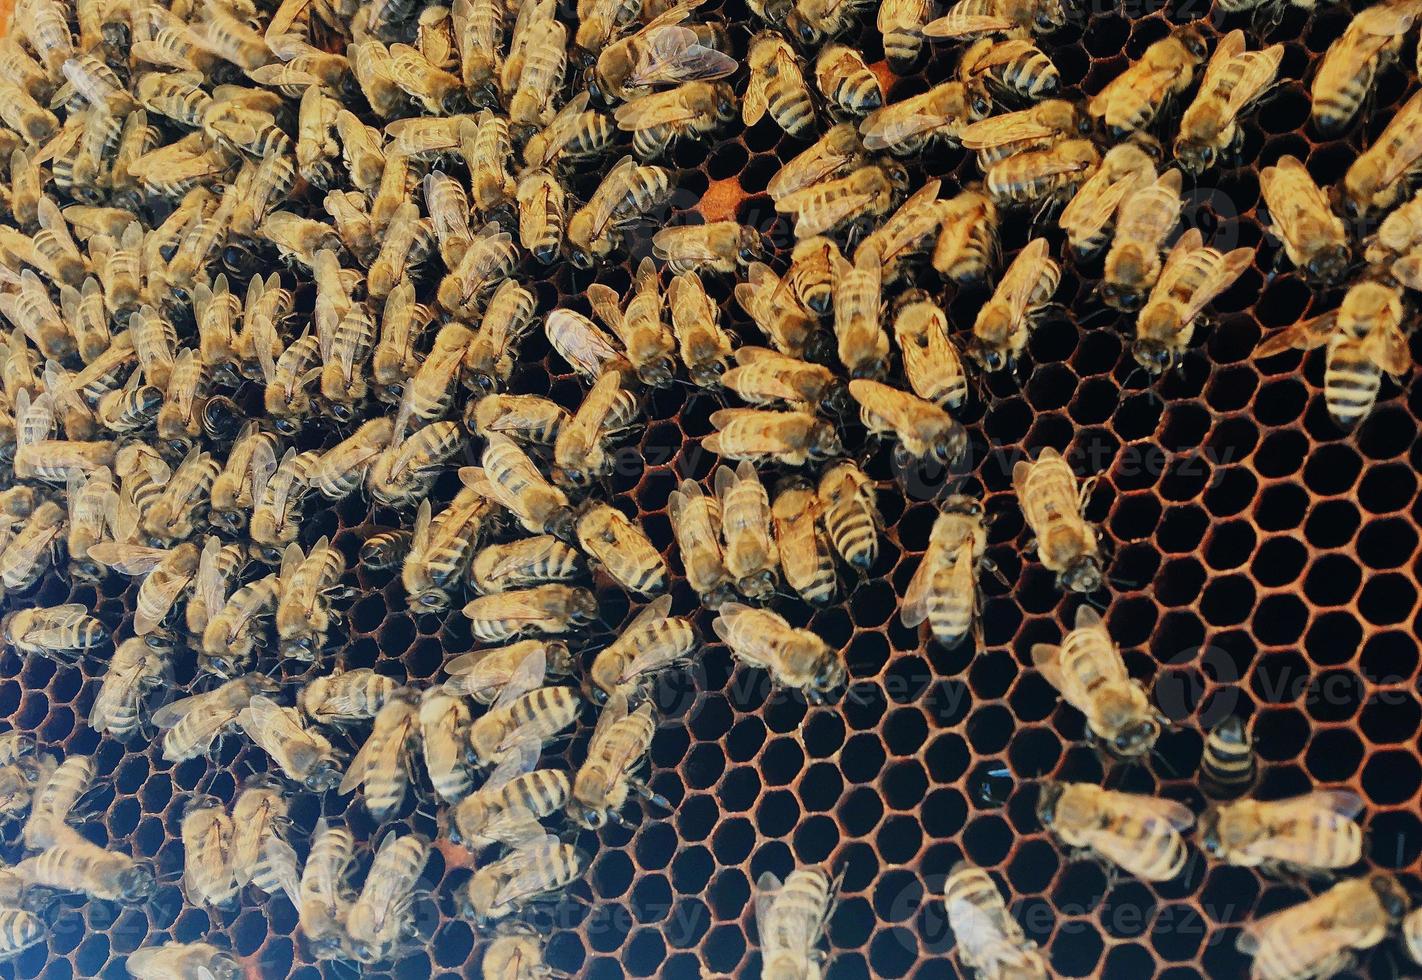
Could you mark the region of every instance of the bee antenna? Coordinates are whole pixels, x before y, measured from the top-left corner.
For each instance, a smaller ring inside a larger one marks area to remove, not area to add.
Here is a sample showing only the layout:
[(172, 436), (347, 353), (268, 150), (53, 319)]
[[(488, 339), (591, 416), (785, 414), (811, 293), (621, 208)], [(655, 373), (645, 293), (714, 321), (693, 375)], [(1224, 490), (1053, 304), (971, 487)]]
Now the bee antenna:
[(1180, 778), (1180, 774), (1157, 748), (1152, 748), (1151, 755), (1158, 765), (1166, 771), (1170, 778), (1175, 779)]

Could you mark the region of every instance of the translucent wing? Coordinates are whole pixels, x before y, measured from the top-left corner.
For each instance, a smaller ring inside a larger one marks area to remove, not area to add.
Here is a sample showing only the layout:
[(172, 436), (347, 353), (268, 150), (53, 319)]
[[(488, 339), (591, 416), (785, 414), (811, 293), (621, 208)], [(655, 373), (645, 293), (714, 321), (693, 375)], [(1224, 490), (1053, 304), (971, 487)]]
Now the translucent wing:
[(961, 134), (962, 145), (969, 149), (985, 149), (1019, 141), (1047, 139), (1060, 135), (1059, 131), (1038, 121), (1029, 109), (977, 121), (965, 127)]
[(144, 575), (156, 568), (170, 552), (166, 549), (145, 547), (138, 545), (111, 541), (94, 544), (89, 550), (89, 558), (126, 575)]
[(517, 777), (534, 770), (540, 754), (540, 745), (534, 740), (526, 740), (516, 744), (509, 749), (502, 760), (495, 768), (481, 790), (491, 793), (500, 789)]
[(135, 634), (142, 636), (157, 630), (190, 581), (190, 577), (169, 571), (165, 574), (149, 576), (140, 588), (140, 595), (143, 600), (137, 604), (134, 621)]
[(736, 60), (717, 50), (700, 44), (694, 31), (681, 26), (665, 26), (652, 29), (647, 35), (642, 57), (627, 80), (629, 85), (640, 87), (662, 84), (674, 84), (696, 80), (710, 80), (722, 78), (734, 73), (738, 65)]
[(545, 650), (540, 647), (531, 651), (515, 668), (490, 710), (497, 711), (505, 707), (525, 694), (542, 686), (545, 680), (547, 663)]
[(742, 109), (743, 122), (748, 126), (753, 126), (763, 118), (768, 107), (768, 79), (764, 70), (752, 69), (743, 98)]
[(1193, 320), (1211, 301), (1227, 289), (1253, 263), (1254, 249), (1243, 247), (1222, 255), (1212, 250), (1208, 272), (1185, 302), (1182, 322)]
[(170, 702), (160, 707), (153, 712), (151, 719), (154, 725), (162, 729), (169, 729), (175, 726), (187, 714), (211, 700), (211, 695), (216, 692), (203, 692)]
[(1040, 280), (1042, 270), (1050, 264), (1054, 264), (1048, 256), (1048, 245), (1045, 239), (1037, 238), (1028, 243), (1009, 266), (997, 288), (997, 297), (1008, 305), (1015, 321), (1023, 315)]

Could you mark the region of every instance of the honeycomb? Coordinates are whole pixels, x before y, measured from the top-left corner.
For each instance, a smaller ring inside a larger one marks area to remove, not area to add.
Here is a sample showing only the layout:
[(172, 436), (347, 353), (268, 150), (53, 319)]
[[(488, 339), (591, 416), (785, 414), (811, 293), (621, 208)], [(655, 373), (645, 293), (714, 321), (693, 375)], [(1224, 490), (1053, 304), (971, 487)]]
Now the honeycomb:
[[(845, 652), (852, 684), (839, 702), (821, 709), (770, 691), (763, 673), (735, 667), (724, 646), (711, 642), (692, 671), (665, 677), (655, 696), (665, 720), (653, 744), (651, 786), (674, 805), (579, 838), (595, 860), (571, 901), (547, 915), (550, 965), (588, 978), (731, 975), (758, 969), (751, 896), (758, 874), (822, 861), (846, 869), (827, 939), (834, 977), (939, 977), (957, 969), (939, 895), (945, 874), (960, 857), (994, 871), (1027, 932), (1062, 976), (1241, 977), (1248, 967), (1233, 945), (1239, 923), (1299, 900), (1303, 892), (1242, 869), (1206, 864), (1196, 848), (1182, 877), (1154, 887), (1067, 857), (1042, 831), (1033, 812), (1040, 777), (1099, 781), (1103, 764), (1082, 741), (1083, 722), (1028, 665), (1030, 644), (1062, 636), (1077, 606), (1022, 549), (1028, 535), (1009, 486), (1012, 462), (1047, 445), (1064, 451), (1079, 473), (1101, 476), (1088, 512), (1115, 545), (1107, 625), (1174, 724), (1146, 764), (1111, 775), (1117, 787), (1201, 802), (1193, 781), (1205, 728), (1227, 712), (1251, 716), (1263, 761), (1261, 796), (1288, 796), (1319, 782), (1349, 785), (1367, 797), (1368, 860), (1417, 886), (1422, 860), (1418, 605), (1417, 425), (1422, 399), (1386, 383), (1377, 409), (1353, 435), (1341, 435), (1324, 412), (1321, 356), (1284, 355), (1260, 366), (1250, 355), (1263, 332), (1336, 306), (1339, 296), (1313, 294), (1292, 271), (1279, 272), (1260, 215), (1259, 169), (1287, 152), (1303, 158), (1321, 183), (1334, 182), (1409, 91), (1411, 70), (1384, 72), (1367, 116), (1340, 139), (1320, 140), (1307, 123), (1311, 67), (1349, 22), (1351, 2), (1307, 12), (1290, 6), (1263, 36), (1250, 16), (1219, 17), (1194, 0), (1171, 7), (1143, 1), (1078, 11), (1072, 25), (1043, 41), (1071, 95), (1092, 94), (1174, 25), (1192, 22), (1212, 36), (1242, 25), (1256, 42), (1284, 41), (1283, 84), (1250, 119), (1242, 159), (1187, 188), (1186, 219), (1222, 247), (1260, 245), (1257, 262), (1216, 304), (1216, 326), (1153, 391), (1132, 361), (1118, 323), (1093, 299), (1100, 264), (1067, 265), (1057, 298), (1065, 307), (1031, 337), (1029, 370), (995, 376), (961, 416), (973, 436), (960, 490), (981, 495), (992, 518), (989, 554), (1005, 581), (985, 575), (984, 650), (940, 648), (900, 625), (895, 611), (926, 543), (946, 474), (905, 472), (849, 418), (842, 428), (878, 485), (886, 528), (876, 566), (825, 611), (782, 600), (775, 607)], [(164, 762), (159, 747), (103, 739), (84, 725), (103, 667), (5, 655), (0, 662), (0, 717), (64, 753), (92, 753), (108, 782), (85, 829), (100, 841), (154, 860), (164, 881), (144, 907), (70, 903), (55, 915), (51, 937), (5, 968), (18, 977), (122, 976), (125, 955), (142, 945), (224, 936), (251, 976), (343, 976), (345, 966), (310, 960), (286, 900), (246, 901), (235, 911), (193, 909), (181, 900), (178, 825), (187, 793), (210, 792), (230, 803), (245, 774), (267, 763), (242, 737), (227, 737), (214, 761)], [(780, 163), (805, 147), (768, 122), (674, 149), (680, 188), (661, 224), (734, 218), (761, 229), (783, 264), (792, 238), (764, 191)], [(698, 449), (719, 396), (681, 385), (650, 394), (640, 440), (619, 453), (610, 499), (637, 517), (679, 573), (665, 505), (679, 478), (706, 479), (716, 460)], [(396, 574), (355, 569), (345, 637), (317, 669), (370, 666), (412, 683), (438, 678), (443, 661), (473, 646), (463, 615), (412, 616)], [(421, 947), (392, 965), (394, 977), (477, 976), (482, 937), (456, 914), (452, 894), (472, 873), (469, 854), (441, 841), (426, 868)], [(353, 566), (363, 538), (403, 517), (356, 497), (306, 516), (302, 546), (328, 533)], [(119, 576), (75, 588), (52, 572), (24, 603), (84, 602), (112, 630), (126, 629), (138, 586)], [(528, 341), (510, 390), (547, 395), (573, 408), (583, 388), (537, 334)], [(543, 310), (575, 300), (593, 278), (624, 289), (630, 268), (529, 267)], [(296, 797), (292, 838), (301, 849), (320, 816), (344, 821), (367, 843), (379, 831), (362, 807), (334, 795)], [(957, 51), (940, 44), (917, 76), (893, 78), (871, 27), (858, 40), (896, 101), (949, 76)], [(977, 178), (976, 164), (960, 150), (938, 149), (913, 162), (916, 177)], [(633, 614), (625, 594), (603, 579), (599, 646)], [(728, 324), (748, 341), (758, 335), (729, 296), (729, 281), (706, 278)], [(705, 8), (726, 19), (742, 55), (752, 20), (740, 0)], [(435, 838), (440, 821), (411, 795), (396, 823)], [(1397, 976), (1400, 954), (1384, 943), (1359, 968), (1367, 977)], [(586, 746), (587, 716), (576, 738), (545, 753), (546, 764), (575, 766)], [(1031, 215), (1014, 216), (1003, 229), (1009, 252), (1028, 240)], [(967, 324), (982, 295), (950, 296), (953, 323)], [(677, 610), (696, 608), (696, 598), (679, 575), (672, 588)], [(452, 471), (435, 486), (436, 511), (459, 487)], [(299, 449), (330, 444), (332, 431), (308, 427)], [(192, 658), (179, 658), (178, 685), (192, 682)], [(304, 677), (285, 662), (280, 676), (294, 686)], [(585, 196), (597, 176), (583, 174), (573, 191)], [(634, 258), (648, 252), (651, 228), (633, 246)]]

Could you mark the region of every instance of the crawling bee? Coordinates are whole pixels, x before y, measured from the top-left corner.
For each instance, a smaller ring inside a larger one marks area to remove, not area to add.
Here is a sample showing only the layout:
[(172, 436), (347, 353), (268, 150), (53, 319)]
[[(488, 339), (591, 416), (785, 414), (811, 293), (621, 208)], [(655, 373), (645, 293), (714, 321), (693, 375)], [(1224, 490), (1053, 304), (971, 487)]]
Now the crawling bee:
[(1319, 131), (1327, 135), (1337, 134), (1347, 127), (1370, 95), (1380, 73), (1390, 64), (1396, 61), (1405, 37), (1415, 22), (1418, 12), (1412, 5), (1404, 3), (1384, 3), (1356, 12), (1342, 36), (1330, 45), (1316, 73), (1311, 86), (1312, 118)]
[[(566, 643), (556, 640), (529, 639), (503, 646), (459, 655), (445, 664), (445, 669), (451, 676), (443, 685), (452, 692), (469, 696), (482, 705), (492, 704), (516, 676), (523, 677), (519, 672), (520, 666), (530, 672), (541, 669), (544, 678), (563, 678), (571, 676), (575, 664)], [(530, 655), (536, 659), (524, 666)]]
[(950, 872), (944, 886), (944, 900), (949, 923), (956, 941), (958, 958), (963, 965), (984, 980), (1044, 980), (1050, 975), (1045, 960), (1035, 943), (1027, 939), (1021, 927), (1012, 917), (1004, 900), (990, 876), (985, 871), (960, 861)]
[(732, 597), (734, 586), (725, 564), (721, 535), (721, 508), (717, 498), (703, 493), (699, 484), (691, 480), (683, 480), (669, 496), (669, 517), (687, 579), (707, 608), (717, 608)]
[(963, 54), (957, 70), (959, 80), (966, 83), (980, 78), (997, 92), (1022, 99), (1035, 100), (1055, 95), (1061, 87), (1060, 73), (1051, 59), (1029, 40), (1021, 37), (998, 38), (984, 37), (974, 42)]
[(88, 610), (84, 605), (75, 603), (49, 607), (24, 608), (9, 614), (0, 622), (0, 635), (9, 646), (23, 656), (38, 656), (74, 662), (108, 641), (109, 633), (101, 622), (88, 614)]
[(612, 167), (584, 206), (571, 214), (566, 231), (569, 259), (576, 268), (589, 269), (598, 261), (605, 259), (621, 245), (626, 229), (652, 209), (664, 203), (671, 194), (673, 176), (666, 168), (637, 165), (632, 156), (625, 156)]
[(442, 687), (434, 687), (426, 690), (422, 696), (418, 713), (419, 739), (431, 783), (439, 798), (450, 803), (458, 802), (470, 792), (471, 778), (464, 751), (472, 715), (464, 699)]
[(1391, 116), (1386, 127), (1368, 149), (1354, 159), (1344, 176), (1342, 197), (1345, 210), (1352, 217), (1361, 217), (1391, 208), (1403, 199), (1413, 178), (1422, 167), (1422, 94), (1415, 94)]
[(721, 517), (721, 531), (725, 543), (723, 558), (726, 570), (742, 594), (759, 601), (767, 601), (773, 596), (779, 581), (779, 556), (770, 527), (770, 502), (767, 492), (750, 461), (742, 461), (733, 472), (729, 467), (719, 467), (714, 481)]
[(958, 349), (950, 338), (946, 312), (923, 290), (910, 290), (896, 299), (893, 324), (894, 336), (903, 358), (905, 377), (915, 394), (946, 409), (960, 407), (967, 399), (968, 380)]
[(237, 717), (237, 722), (256, 745), (268, 753), (284, 775), (313, 792), (323, 792), (337, 787), (341, 781), (341, 768), (332, 746), (320, 733), (306, 727), (297, 709), (281, 706), (267, 696), (259, 694), (252, 697)]
[(1067, 846), (1083, 849), (1143, 880), (1157, 882), (1170, 880), (1181, 874), (1187, 859), (1186, 847), (1180, 832), (1194, 824), (1194, 814), (1181, 803), (1159, 797), (1107, 790), (1093, 784), (1044, 781), (1036, 810), (1042, 825)]
[(1260, 98), (1275, 81), (1284, 53), (1283, 44), (1276, 44), (1261, 51), (1245, 51), (1246, 42), (1243, 30), (1234, 30), (1221, 39), (1207, 66), (1196, 98), (1182, 115), (1175, 144), (1175, 154), (1182, 167), (1195, 176), (1210, 168), (1226, 153), (1232, 151), (1243, 140), (1243, 131), (1238, 124), (1238, 116)]
[(515, 923), (512, 927), (502, 930), (486, 947), (480, 965), (482, 975), (493, 980), (534, 980), (541, 977), (555, 978), (565, 975), (546, 966), (544, 955), (544, 940), (537, 931), (523, 923)]
[(822, 867), (794, 869), (783, 883), (770, 871), (763, 872), (756, 882), (755, 915), (766, 977), (821, 977), (828, 955), (819, 946), (836, 902), (842, 875), (833, 876)]
[(1180, 171), (1168, 171), (1150, 184), (1133, 188), (1123, 200), (1117, 213), (1115, 234), (1107, 254), (1101, 291), (1103, 300), (1109, 305), (1128, 312), (1138, 309), (1159, 280), (1162, 270), (1161, 251), (1165, 240), (1178, 222), (1180, 207)]
[(501, 433), (491, 433), (487, 438), (482, 467), (467, 467), (460, 470), (460, 477), (466, 487), (507, 509), (529, 531), (535, 533), (549, 533), (565, 540), (571, 539), (573, 530), (573, 516), (566, 493), (546, 480), (528, 456), (514, 441)]
[(503, 858), (480, 867), (469, 881), (462, 898), (463, 912), (477, 922), (486, 923), (513, 914), (532, 901), (558, 893), (580, 878), (592, 860), (588, 855), (571, 844), (565, 844), (552, 837), (544, 837), (534, 842), (524, 844)]
[(808, 462), (825, 459), (841, 454), (843, 450), (833, 426), (809, 413), (801, 411), (768, 411), (752, 409), (722, 409), (712, 414), (710, 421), (718, 429), (703, 440), (703, 447), (713, 453), (736, 460), (775, 461), (787, 466), (801, 466)]
[(751, 40), (747, 58), (751, 74), (742, 105), (742, 117), (746, 126), (755, 126), (768, 110), (776, 124), (793, 136), (803, 135), (815, 122), (814, 102), (804, 76), (803, 67), (790, 44), (779, 34), (773, 31), (762, 31)]
[(653, 237), (653, 255), (667, 263), (672, 275), (691, 272), (714, 272), (731, 274), (759, 259), (763, 253), (759, 233), (754, 229), (733, 221), (720, 221), (696, 225), (683, 225), (660, 230)]
[(664, 560), (640, 526), (629, 519), (618, 509), (603, 503), (595, 503), (582, 510), (575, 522), (574, 528), (579, 547), (618, 583), (628, 590), (646, 595), (664, 591), (667, 585), (668, 571)]
[(792, 477), (784, 481), (772, 506), (771, 514), (777, 548), (786, 582), (805, 600), (815, 605), (826, 605), (833, 597), (838, 586), (831, 543), (819, 520), (821, 508), (819, 498), (811, 484), (801, 478)]
[(718, 637), (728, 646), (735, 657), (752, 666), (767, 669), (774, 686), (800, 690), (811, 703), (821, 704), (824, 697), (844, 684), (848, 671), (839, 654), (812, 631), (800, 628), (793, 628), (775, 612), (731, 602), (722, 605), (712, 626)]
[(1137, 760), (1152, 750), (1166, 721), (1160, 713), (1151, 707), (1144, 686), (1137, 680), (1130, 677), (1120, 653), (1097, 612), (1089, 606), (1080, 606), (1077, 611), (1074, 629), (1066, 636), (1061, 646), (1035, 643), (1031, 652), (1034, 665), (1045, 679), (1060, 692), (1065, 701), (1085, 714), (1089, 734), (1113, 759)]
[(864, 166), (844, 176), (823, 181), (789, 193), (776, 200), (776, 211), (796, 216), (795, 233), (798, 240), (826, 233), (849, 224), (867, 225), (891, 211), (907, 186), (907, 174), (901, 165), (891, 161)]
[(1226, 253), (1204, 246), (1200, 229), (1192, 228), (1180, 237), (1167, 256), (1157, 281), (1140, 312), (1132, 352), (1136, 362), (1152, 374), (1159, 374), (1178, 362), (1191, 340), (1204, 307), (1231, 286), (1254, 260), (1254, 250), (1245, 246)]
[(125, 739), (144, 728), (145, 700), (171, 680), (172, 641), (164, 637), (151, 635), (147, 637), (132, 637), (117, 645), (89, 715), (89, 726), (97, 732), (108, 732), (117, 738)]
[(584, 574), (583, 563), (578, 551), (549, 534), (483, 547), (475, 554), (470, 566), (470, 581), (480, 593), (489, 594), (550, 582), (570, 581)]
[(865, 162), (864, 148), (854, 123), (844, 122), (827, 129), (813, 145), (784, 164), (768, 183), (767, 191), (776, 202), (788, 195), (817, 183), (848, 175)]
[(615, 291), (599, 282), (587, 286), (587, 297), (594, 312), (622, 342), (633, 369), (642, 382), (654, 387), (665, 387), (671, 383), (675, 365), (675, 339), (662, 320), (663, 301), (655, 265), (649, 257), (638, 264), (632, 289), (624, 304), (620, 303)]
[(549, 584), (474, 598), (463, 607), (464, 615), (471, 620), (471, 632), (481, 640), (492, 642), (510, 639), (530, 633), (555, 634), (566, 633), (587, 625), (597, 618), (598, 608), (595, 596), (586, 589), (560, 584)]
[(1208, 51), (1203, 38), (1193, 27), (1183, 27), (1150, 45), (1142, 56), (1088, 101), (1087, 112), (1102, 122), (1115, 137), (1148, 129), (1169, 102), (1189, 89), (1198, 66), (1204, 62)]
[(940, 220), (938, 237), (933, 250), (931, 262), (935, 270), (954, 283), (964, 285), (986, 281), (999, 264), (1000, 256), (997, 206), (990, 197), (976, 190), (968, 189), (940, 205)]
[(633, 774), (644, 762), (657, 726), (651, 703), (644, 702), (630, 713), (625, 696), (612, 696), (602, 710), (590, 741), (587, 758), (574, 775), (568, 813), (575, 822), (590, 829), (600, 828), (608, 822), (623, 824), (619, 811), (634, 792), (664, 809), (672, 809), (667, 801), (653, 792), (645, 782)]
[(325, 725), (339, 726), (373, 718), (400, 687), (393, 678), (375, 672), (368, 667), (317, 676), (306, 683), (297, 694), (297, 706), (314, 722)]
[(185, 805), (181, 829), (184, 853), (183, 891), (186, 898), (192, 905), (221, 907), (232, 904), (240, 890), (233, 874), (233, 821), (218, 799), (209, 795), (198, 795), (188, 800)]
[(1363, 857), (1363, 830), (1354, 820), (1364, 809), (1364, 801), (1355, 792), (1341, 790), (1318, 790), (1299, 797), (1267, 802), (1245, 799), (1210, 807), (1201, 818), (1200, 833), (1204, 850), (1213, 857), (1233, 865), (1259, 868), (1273, 874), (1327, 874), (1356, 864)]
[(985, 86), (978, 82), (947, 81), (939, 84), (920, 94), (882, 106), (868, 114), (859, 125), (864, 148), (871, 151), (885, 150), (899, 157), (918, 155), (936, 144), (958, 145), (963, 130), (968, 126), (987, 117), (992, 110), (992, 99)]
[(981, 306), (974, 324), (968, 352), (985, 370), (996, 371), (1013, 365), (1025, 350), (1031, 330), (1044, 311), (1060, 282), (1061, 268), (1048, 254), (1046, 239), (1036, 238), (1024, 247), (1005, 272), (990, 301)]
[(240, 980), (241, 967), (231, 953), (205, 942), (182, 943), (169, 942), (156, 946), (146, 946), (129, 953), (125, 962), (126, 969), (134, 980), (168, 980), (173, 977), (208, 976), (215, 980)]
[(348, 767), (337, 789), (343, 795), (361, 789), (364, 803), (371, 816), (379, 823), (392, 817), (404, 799), (410, 780), (413, 754), (412, 747), (418, 739), (418, 708), (414, 696), (406, 692), (396, 692), (384, 702), (375, 717), (371, 733)]
[(36, 892), (82, 893), (92, 899), (136, 905), (145, 902), (156, 888), (155, 873), (150, 864), (95, 845), (71, 828), (64, 827), (59, 842), (15, 865), (13, 871), (26, 886)]
[(468, 568), (470, 557), (478, 548), (483, 531), (493, 514), (494, 506), (485, 498), (466, 486), (436, 518), (432, 518), (429, 500), (422, 501), (416, 515), (411, 544), (402, 564), (401, 577), (411, 610), (419, 612), (440, 612), (448, 607)]
[(985, 173), (984, 186), (998, 207), (1033, 204), (1039, 206), (1065, 202), (1095, 173), (1101, 162), (1100, 152), (1089, 140), (1067, 139), (1045, 148), (1028, 150), (1008, 157), (995, 163)]
[(854, 568), (865, 571), (873, 565), (878, 553), (878, 532), (881, 521), (876, 502), (876, 489), (866, 474), (854, 462), (842, 461), (828, 468), (821, 477), (817, 491), (818, 510), (831, 543), (844, 561)]
[(283, 559), (281, 594), (278, 599), (275, 614), (275, 623), (283, 655), (300, 660), (314, 660), (331, 626), (340, 617), (331, 610), (331, 602), (341, 590), (339, 584), (346, 570), (344, 555), (323, 536), (313, 546), (309, 553), (303, 555), (297, 543), (290, 544)]
[(1233, 715), (1224, 718), (1212, 728), (1205, 738), (1200, 765), (1200, 781), (1206, 796), (1216, 799), (1228, 799), (1238, 796), (1249, 789), (1258, 777), (1258, 760), (1255, 752), (1252, 725)]
[(684, 272), (674, 277), (669, 284), (668, 296), (673, 332), (678, 344), (682, 361), (693, 384), (703, 387), (714, 387), (721, 382), (734, 346), (731, 339), (720, 323), (720, 310), (707, 294), (698, 273)]
[(952, 464), (961, 459), (967, 450), (967, 434), (962, 425), (933, 403), (879, 382), (865, 379), (855, 379), (849, 383), (850, 394), (859, 405), (862, 423), (875, 435), (896, 437), (902, 452), (915, 459), (936, 461), (943, 464)]
[(925, 26), (924, 33), (930, 37), (941, 38), (975, 37), (982, 34), (1029, 31), (1038, 34), (1051, 34), (1067, 24), (1067, 14), (1059, 0), (958, 0), (943, 16)]
[(494, 393), (469, 403), (465, 415), (465, 427), (487, 439), (491, 433), (501, 433), (523, 444), (548, 446), (555, 445), (564, 428), (572, 421), (566, 409), (549, 399), (534, 395), (513, 395)]
[(723, 25), (690, 23), (686, 20), (695, 9), (695, 3), (679, 3), (669, 7), (637, 30), (603, 47), (594, 66), (587, 73), (588, 94), (602, 102), (618, 99), (631, 100), (658, 86), (691, 81), (711, 81), (731, 75), (739, 67), (735, 59), (724, 53), (727, 43)]
[(706, 136), (719, 129), (736, 116), (736, 101), (731, 87), (725, 82), (694, 81), (685, 83), (672, 90), (644, 95), (618, 108), (614, 115), (619, 128), (632, 134), (632, 149), (640, 159), (647, 160), (659, 157), (677, 140)]
[(1274, 166), (1264, 168), (1260, 174), (1260, 188), (1276, 234), (1281, 238), (1285, 252), (1293, 264), (1311, 278), (1324, 283), (1336, 283), (1346, 274), (1351, 258), (1349, 241), (1343, 221), (1333, 213), (1328, 199), (1299, 160), (1286, 154)]
[(582, 705), (577, 695), (568, 687), (543, 687), (544, 659), (541, 651), (533, 651), (521, 662), (488, 711), (474, 721), (469, 730), (470, 761), (480, 769), (495, 766), (524, 750), (525, 745), (540, 746), (574, 721)]
[(853, 266), (841, 258), (836, 269), (834, 297), (834, 329), (839, 359), (853, 378), (881, 378), (887, 371), (890, 345), (881, 320), (883, 263), (877, 247), (867, 241), (856, 251)]
[(861, 116), (880, 107), (883, 100), (882, 91), (877, 76), (868, 68), (859, 52), (842, 44), (826, 45), (820, 52), (815, 63), (815, 80), (820, 93), (841, 113), (853, 116)]
[(751, 405), (766, 406), (780, 404), (797, 409), (816, 409), (827, 403), (833, 404), (842, 401), (844, 390), (841, 383), (829, 368), (764, 348), (743, 345), (735, 350), (737, 365), (723, 376), (723, 386)]
[(392, 832), (387, 835), (378, 848), (362, 889), (346, 913), (344, 923), (351, 953), (358, 962), (371, 963), (388, 960), (415, 935), (412, 895), (429, 858), (429, 843), (416, 835), (402, 835)]
[[(784, 281), (763, 263), (753, 263), (747, 271), (747, 281), (736, 285), (734, 292), (737, 302), (767, 337), (776, 350), (792, 358), (802, 358), (813, 352), (818, 353), (824, 340), (813, 315), (798, 302), (786, 302), (787, 297), (794, 299), (794, 291), (788, 275)], [(832, 291), (825, 290), (825, 302), (832, 302)]]
[(1079, 489), (1072, 469), (1053, 447), (1042, 449), (1035, 463), (1023, 460), (1016, 463), (1013, 470), (1013, 485), (1026, 521), (1034, 536), (1037, 555), (1047, 569), (1056, 573), (1058, 585), (1076, 592), (1090, 593), (1101, 587), (1103, 574), (1096, 529), (1086, 520), (1084, 514), (1094, 482), (1089, 481)]
[(1320, 895), (1264, 917), (1245, 923), (1236, 944), (1241, 952), (1254, 958), (1250, 976), (1259, 980), (1300, 980), (1304, 978), (1332, 976), (1352, 969), (1358, 953), (1381, 944), (1405, 917), (1410, 903), (1406, 892), (1393, 876), (1376, 872), (1339, 883)]

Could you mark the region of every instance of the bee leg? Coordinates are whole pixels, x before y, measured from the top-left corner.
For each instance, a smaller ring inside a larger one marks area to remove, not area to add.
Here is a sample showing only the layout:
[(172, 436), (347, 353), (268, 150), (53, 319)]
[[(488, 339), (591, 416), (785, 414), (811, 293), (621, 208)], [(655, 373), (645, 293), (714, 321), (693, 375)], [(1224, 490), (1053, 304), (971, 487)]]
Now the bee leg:
[(628, 777), (628, 784), (635, 792), (645, 800), (669, 812), (673, 812), (675, 808), (671, 804), (666, 798), (657, 793), (641, 779), (634, 777)]

